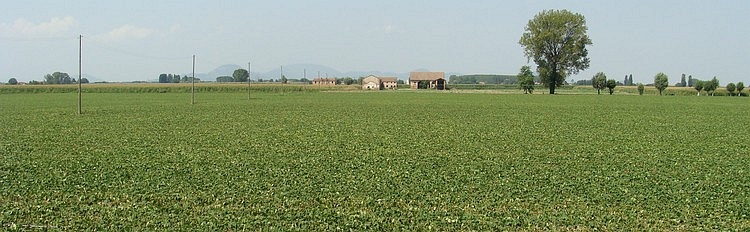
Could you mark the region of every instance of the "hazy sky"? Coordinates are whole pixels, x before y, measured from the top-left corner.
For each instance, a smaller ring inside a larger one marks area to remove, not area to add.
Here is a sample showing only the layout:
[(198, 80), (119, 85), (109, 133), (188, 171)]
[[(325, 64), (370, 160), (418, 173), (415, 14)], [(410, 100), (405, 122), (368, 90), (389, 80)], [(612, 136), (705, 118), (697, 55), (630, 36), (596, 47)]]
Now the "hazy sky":
[(544, 9), (565, 9), (585, 15), (593, 44), (590, 48), (591, 68), (568, 79), (589, 79), (597, 72), (605, 72), (608, 77), (619, 80), (632, 73), (636, 82), (652, 83), (655, 73), (665, 72), (672, 83), (677, 82), (683, 72), (701, 80), (717, 76), (722, 84), (741, 81), (750, 82), (746, 69), (750, 59), (750, 1), (526, 1), (402, 1), (379, 0), (375, 1), (151, 1), (132, 0), (124, 1), (31, 1), (0, 1), (0, 82), (16, 76), (20, 81), (41, 80), (45, 74), (59, 71), (78, 76), (78, 35), (83, 33), (83, 73), (109, 81), (153, 80), (161, 73), (186, 73), (191, 71), (191, 55), (197, 55), (196, 72), (208, 72), (221, 65), (253, 63), (253, 71), (266, 72), (284, 65), (305, 63), (329, 66), (340, 71), (368, 71), (407, 72), (418, 69), (464, 73), (516, 74), (527, 61), (518, 42), (528, 20)]

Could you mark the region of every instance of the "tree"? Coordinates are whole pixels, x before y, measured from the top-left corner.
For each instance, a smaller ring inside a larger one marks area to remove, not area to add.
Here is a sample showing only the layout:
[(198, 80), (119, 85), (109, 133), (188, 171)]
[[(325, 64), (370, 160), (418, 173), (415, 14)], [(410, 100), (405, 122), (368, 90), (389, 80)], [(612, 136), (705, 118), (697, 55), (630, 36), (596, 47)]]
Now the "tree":
[(686, 87), (687, 85), (686, 76), (687, 75), (683, 74), (682, 73), (681, 80), (676, 86), (677, 87)]
[(169, 74), (168, 76), (168, 80), (169, 79), (171, 83), (179, 83), (180, 81), (179, 75)]
[(606, 75), (602, 72), (598, 72), (600, 73), (595, 74), (592, 79), (592, 84), (593, 88), (597, 90), (597, 94), (600, 94), (600, 91), (607, 87), (607, 79)]
[(533, 93), (534, 87), (534, 76), (532, 70), (531, 72), (530, 66), (522, 66), (518, 75), (517, 74), (518, 79), (519, 89), (523, 89), (525, 94), (529, 94)]
[(15, 78), (10, 78), (7, 83), (10, 85), (17, 85), (18, 83), (17, 79)]
[(694, 80), (693, 87), (694, 88), (696, 89), (698, 93), (697, 95), (700, 96), (700, 92), (703, 90), (704, 86), (704, 82), (700, 80)]
[(234, 78), (230, 76), (221, 76), (216, 78), (216, 82), (234, 82)]
[(343, 77), (343, 83), (346, 85), (352, 85), (354, 82), (353, 78), (349, 77), (345, 77), (344, 79)]
[(630, 74), (629, 77), (629, 86), (634, 86), (634, 84), (632, 74)]
[(631, 73), (630, 77), (627, 75), (625, 75), (625, 79), (623, 83), (624, 86), (631, 86), (632, 84), (632, 75)]
[(168, 79), (168, 75), (166, 74), (160, 74), (159, 77), (159, 83), (169, 83)]
[(403, 84), (401, 85), (405, 84), (405, 81), (403, 80), (399, 80), (398, 79), (397, 84)]
[(280, 80), (281, 83), (283, 84), (287, 84), (288, 80), (285, 75), (282, 75), (281, 79)]
[(610, 96), (611, 95), (613, 95), (614, 89), (617, 85), (617, 82), (613, 79), (611, 79), (606, 81), (606, 87), (608, 88)]
[(81, 78), (81, 84), (86, 84), (90, 83), (88, 79), (86, 78)]
[(637, 89), (639, 93), (639, 95), (643, 95), (645, 90), (645, 88), (643, 84), (639, 83), (637, 87)]
[(247, 82), (249, 77), (249, 73), (247, 70), (243, 69), (238, 69), (234, 71), (232, 76), (234, 81), (237, 82)]
[(654, 84), (655, 88), (659, 91), (659, 95), (662, 95), (662, 93), (668, 86), (668, 77), (666, 74), (662, 73), (658, 73), (655, 77), (654, 80)]
[(705, 81), (703, 84), (703, 88), (706, 92), (712, 96), (714, 95), (714, 91), (718, 88), (719, 84), (719, 82), (715, 76), (713, 79), (709, 81)]
[(693, 87), (694, 83), (694, 81), (691, 74), (690, 76), (689, 74), (688, 78), (688, 82), (687, 80), (688, 87)]
[(67, 73), (55, 72), (54, 73), (45, 75), (45, 82), (48, 84), (69, 84), (73, 83), (71, 78)]
[(542, 81), (549, 89), (550, 94), (555, 94), (555, 88), (562, 85), (567, 75), (577, 73), (588, 68), (590, 61), (586, 45), (591, 45), (592, 43), (587, 34), (587, 26), (583, 15), (565, 10), (545, 10), (535, 16), (527, 25), (519, 43), (524, 49), (524, 53), (528, 60), (533, 60), (537, 65), (537, 71)]
[(742, 92), (744, 88), (745, 87), (743, 82), (738, 82), (736, 85), (736, 89), (738, 93), (738, 96), (742, 96)]
[(730, 83), (726, 85), (726, 89), (729, 93), (731, 97), (732, 96), (734, 95), (735, 88), (736, 90), (736, 85), (734, 83)]

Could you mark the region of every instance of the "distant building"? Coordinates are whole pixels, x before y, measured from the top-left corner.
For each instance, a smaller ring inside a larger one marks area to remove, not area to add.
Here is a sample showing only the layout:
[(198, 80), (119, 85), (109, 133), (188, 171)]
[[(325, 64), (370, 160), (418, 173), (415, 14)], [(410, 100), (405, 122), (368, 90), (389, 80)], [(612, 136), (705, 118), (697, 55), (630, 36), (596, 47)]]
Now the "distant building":
[(445, 90), (447, 81), (446, 81), (444, 72), (410, 72), (409, 83), (412, 89), (430, 89)]
[(314, 78), (312, 82), (313, 85), (336, 85), (336, 79), (334, 78)]
[(398, 78), (396, 77), (382, 77), (380, 78), (381, 82), (381, 85), (383, 89), (397, 89), (398, 87)]
[(362, 89), (365, 90), (374, 90), (393, 89), (397, 89), (397, 78), (395, 77), (380, 77), (373, 75), (369, 75), (362, 80)]

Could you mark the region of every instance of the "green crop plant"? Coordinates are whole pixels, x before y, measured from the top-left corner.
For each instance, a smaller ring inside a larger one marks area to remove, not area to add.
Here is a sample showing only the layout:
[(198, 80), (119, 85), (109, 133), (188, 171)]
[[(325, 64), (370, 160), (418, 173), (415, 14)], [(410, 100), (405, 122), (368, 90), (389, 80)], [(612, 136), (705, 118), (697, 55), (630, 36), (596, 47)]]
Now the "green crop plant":
[(3, 230), (469, 230), (736, 230), (750, 230), (750, 135), (721, 129), (728, 123), (750, 122), (750, 114), (743, 98), (708, 98), (641, 96), (623, 94), (605, 98), (597, 95), (525, 95), (466, 93), (447, 94), (435, 91), (335, 92), (321, 91), (279, 93), (259, 91), (249, 100), (239, 86), (237, 91), (202, 93), (194, 106), (189, 103), (189, 94), (180, 91), (133, 93), (89, 93), (85, 95), (83, 115), (76, 115), (76, 93), (0, 94), (0, 225)]

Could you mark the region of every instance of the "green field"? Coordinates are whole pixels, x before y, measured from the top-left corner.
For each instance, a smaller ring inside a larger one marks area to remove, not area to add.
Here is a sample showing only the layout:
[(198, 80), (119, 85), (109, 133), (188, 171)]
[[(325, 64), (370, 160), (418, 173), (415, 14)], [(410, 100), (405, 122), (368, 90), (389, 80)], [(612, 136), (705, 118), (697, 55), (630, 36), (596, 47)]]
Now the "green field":
[(254, 93), (250, 100), (246, 91), (199, 93), (193, 106), (188, 93), (84, 93), (84, 115), (76, 115), (76, 93), (44, 93), (0, 94), (0, 225), (2, 230), (266, 230), (676, 230), (750, 230), (750, 109), (747, 98), (725, 97), (606, 95), (521, 95), (419, 91)]

